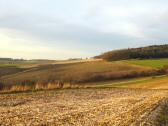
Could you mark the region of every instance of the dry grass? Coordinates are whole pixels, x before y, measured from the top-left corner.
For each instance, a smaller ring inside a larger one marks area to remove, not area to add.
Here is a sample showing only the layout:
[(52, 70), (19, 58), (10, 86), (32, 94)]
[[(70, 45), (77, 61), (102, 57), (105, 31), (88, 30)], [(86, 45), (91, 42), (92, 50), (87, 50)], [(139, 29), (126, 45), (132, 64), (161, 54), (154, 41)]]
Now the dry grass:
[(157, 74), (157, 70), (150, 68), (143, 67), (129, 64), (121, 62), (114, 62), (94, 61), (91, 61), (87, 62), (81, 62), (65, 64), (45, 65), (37, 67), (18, 73), (6, 76), (0, 78), (0, 82), (1, 82), (5, 85), (12, 85), (21, 84), (19, 85), (26, 84), (31, 84), (42, 83), (47, 85), (49, 83), (54, 83), (60, 81), (63, 83), (74, 83), (72, 84), (80, 83), (95, 82), (107, 80), (113, 80), (117, 79), (130, 78), (142, 76), (147, 76)]
[(0, 93), (3, 93), (16, 92), (32, 91), (42, 90), (46, 90), (61, 89), (71, 89), (86, 88), (90, 88), (92, 87), (93, 88), (97, 86), (93, 85), (89, 85), (85, 84), (81, 85), (82, 84), (76, 84), (64, 83), (60, 84), (59, 82), (57, 83), (46, 83), (48, 84), (37, 83), (32, 85), (28, 84), (20, 85), (21, 84), (15, 85), (11, 85), (2, 87), (0, 91)]
[(151, 77), (145, 80), (140, 81), (136, 81), (136, 80), (132, 82), (124, 83), (124, 82), (120, 84), (121, 83), (117, 84), (111, 84), (111, 87), (126, 88), (134, 88), (149, 89), (168, 89), (168, 76), (161, 76), (159, 77)]

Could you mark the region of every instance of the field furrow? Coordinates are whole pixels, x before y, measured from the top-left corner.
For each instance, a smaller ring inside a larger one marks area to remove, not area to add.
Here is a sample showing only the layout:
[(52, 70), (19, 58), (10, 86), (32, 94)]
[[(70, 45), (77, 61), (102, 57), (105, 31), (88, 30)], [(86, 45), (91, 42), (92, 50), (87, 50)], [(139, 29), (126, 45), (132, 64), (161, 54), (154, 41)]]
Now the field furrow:
[(77, 126), (94, 126), (101, 125), (103, 126), (108, 125), (120, 126), (135, 125), (143, 123), (143, 118), (149, 114), (159, 103), (163, 99), (167, 96), (167, 91), (159, 90), (121, 89), (75, 89), (73, 90), (47, 91), (34, 92), (30, 93), (6, 94), (1, 94), (0, 97), (1, 102), (0, 105), (0, 124), (5, 126), (14, 125), (21, 125), (25, 126), (29, 125), (33, 126), (40, 125), (72, 126)]

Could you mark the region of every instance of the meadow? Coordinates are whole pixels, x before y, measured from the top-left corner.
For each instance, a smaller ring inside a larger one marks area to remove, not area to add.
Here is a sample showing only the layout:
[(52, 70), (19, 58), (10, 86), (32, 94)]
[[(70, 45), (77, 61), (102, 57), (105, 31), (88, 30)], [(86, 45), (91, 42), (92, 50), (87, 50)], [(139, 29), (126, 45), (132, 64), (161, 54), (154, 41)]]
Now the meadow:
[(163, 76), (158, 76), (146, 77), (131, 79), (125, 80), (121, 80), (114, 82), (105, 82), (98, 85), (96, 86), (99, 87), (109, 87), (116, 88), (114, 87), (121, 88), (139, 88), (144, 89), (142, 88), (147, 89), (168, 89), (168, 82), (167, 84), (168, 76), (166, 75), (161, 75)]
[(130, 60), (126, 60), (127, 63), (131, 63), (132, 64), (144, 66), (149, 67), (160, 69), (161, 68), (168, 66), (168, 59), (166, 58), (164, 59), (149, 59), (135, 60), (137, 59)]

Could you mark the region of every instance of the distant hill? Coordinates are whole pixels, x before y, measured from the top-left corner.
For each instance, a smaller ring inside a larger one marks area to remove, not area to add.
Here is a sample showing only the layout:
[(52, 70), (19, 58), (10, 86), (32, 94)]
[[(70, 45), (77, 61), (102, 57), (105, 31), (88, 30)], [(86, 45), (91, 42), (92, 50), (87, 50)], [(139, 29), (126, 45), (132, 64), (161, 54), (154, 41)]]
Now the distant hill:
[(111, 51), (107, 52), (95, 57), (95, 58), (99, 58), (109, 61), (121, 60), (132, 59), (144, 59), (161, 58), (168, 58), (168, 45), (154, 45), (152, 46), (143, 47), (137, 48), (132, 48), (116, 50)]

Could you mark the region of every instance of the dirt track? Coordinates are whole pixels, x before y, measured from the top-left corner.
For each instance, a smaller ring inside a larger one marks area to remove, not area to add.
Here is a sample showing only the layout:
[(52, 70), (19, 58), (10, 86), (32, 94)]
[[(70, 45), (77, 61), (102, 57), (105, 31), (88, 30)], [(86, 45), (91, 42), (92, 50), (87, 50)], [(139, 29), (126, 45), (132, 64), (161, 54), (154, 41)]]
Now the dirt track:
[(150, 90), (142, 89), (144, 90), (136, 89), (79, 89), (73, 90), (51, 91), (43, 91), (31, 93), (6, 94), (0, 94), (0, 125), (8, 126), (11, 125), (31, 126), (38, 125), (52, 125), (58, 126), (60, 125), (69, 126), (73, 125), (78, 126), (99, 126), (97, 125), (108, 126), (110, 125), (115, 126), (131, 126), (145, 125), (146, 122), (144, 122), (148, 116), (158, 105), (167, 95), (167, 91), (161, 90)]

